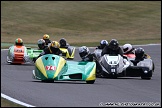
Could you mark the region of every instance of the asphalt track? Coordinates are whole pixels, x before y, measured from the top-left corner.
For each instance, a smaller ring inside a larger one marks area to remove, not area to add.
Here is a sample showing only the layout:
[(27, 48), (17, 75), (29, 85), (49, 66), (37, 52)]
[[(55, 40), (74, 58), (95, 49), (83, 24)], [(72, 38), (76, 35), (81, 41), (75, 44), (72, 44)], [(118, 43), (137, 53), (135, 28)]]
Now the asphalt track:
[[(155, 64), (155, 70), (153, 76), (151, 80), (143, 80), (139, 77), (124, 77), (116, 79), (97, 78), (94, 84), (86, 84), (86, 82), (80, 81), (57, 81), (53, 83), (44, 83), (40, 81), (32, 79), (32, 71), (34, 68), (34, 64), (15, 65), (11, 65), (6, 63), (7, 50), (1, 50), (1, 93), (2, 93), (16, 99), (34, 106), (41, 107), (91, 107), (108, 106), (117, 105), (115, 106), (123, 105), (127, 106), (132, 105), (136, 106), (138, 105), (157, 106), (161, 106), (161, 43), (160, 45), (156, 45), (142, 46), (145, 50), (151, 57)], [(80, 59), (78, 52), (76, 49), (75, 56), (75, 61), (79, 61)], [(95, 50), (91, 49), (91, 52)], [(134, 47), (139, 47), (138, 45)]]

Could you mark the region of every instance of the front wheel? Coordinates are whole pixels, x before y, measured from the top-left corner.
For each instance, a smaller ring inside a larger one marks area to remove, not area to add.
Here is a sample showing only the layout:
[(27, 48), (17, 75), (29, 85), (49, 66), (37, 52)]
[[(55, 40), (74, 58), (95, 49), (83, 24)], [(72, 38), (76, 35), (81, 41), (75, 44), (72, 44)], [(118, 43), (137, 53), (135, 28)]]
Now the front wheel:
[(87, 84), (94, 84), (95, 80), (90, 80), (92, 81), (86, 81)]
[(150, 77), (141, 77), (141, 79), (150, 80), (152, 78)]
[(49, 83), (53, 83), (55, 81), (53, 80), (42, 80), (42, 82)]

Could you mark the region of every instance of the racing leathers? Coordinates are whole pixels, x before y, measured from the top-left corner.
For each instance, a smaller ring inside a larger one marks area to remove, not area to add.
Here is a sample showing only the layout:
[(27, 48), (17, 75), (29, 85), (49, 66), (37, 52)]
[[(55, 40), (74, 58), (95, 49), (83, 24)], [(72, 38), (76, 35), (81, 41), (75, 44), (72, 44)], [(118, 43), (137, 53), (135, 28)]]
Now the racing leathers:
[(97, 75), (95, 76), (99, 76), (100, 73), (102, 73), (102, 68), (98, 60), (97, 59), (97, 58), (94, 53), (91, 53), (89, 54), (83, 58), (82, 57), (82, 61), (87, 61), (92, 62), (92, 61), (96, 62), (96, 73)]
[(131, 54), (135, 54), (135, 48), (132, 48), (131, 50), (123, 54), (126, 54), (124, 55)]
[(43, 50), (47, 48), (49, 46), (46, 45), (42, 48), (38, 48), (38, 50)]
[(62, 51), (58, 48), (53, 49), (53, 51), (51, 51), (51, 48), (50, 50), (48, 46), (47, 48), (45, 48), (42, 52), (38, 57), (39, 57), (46, 54), (53, 54), (58, 55), (62, 54)]
[(100, 46), (97, 46), (96, 50), (97, 49), (104, 49)]
[(83, 58), (82, 57), (82, 61), (93, 61), (93, 55), (91, 53), (89, 54)]
[(66, 42), (66, 46), (62, 46), (60, 43), (60, 48), (67, 48), (71, 45), (67, 43)]
[(105, 54), (116, 55), (120, 54), (121, 56), (122, 57), (123, 57), (123, 61), (124, 65), (123, 69), (125, 70), (130, 64), (128, 61), (128, 58), (125, 56), (123, 56), (123, 50), (119, 47), (117, 48), (119, 49), (113, 50), (110, 48), (108, 47), (110, 46), (105, 46), (101, 53), (101, 57), (102, 56)]
[(60, 55), (61, 56), (62, 55), (62, 51), (58, 48), (54, 48), (52, 52), (51, 49), (48, 47), (46, 47), (39, 55), (37, 58), (33, 60), (35, 63), (36, 60), (37, 59), (42, 56), (47, 54), (51, 54)]
[(47, 39), (44, 39), (47, 46), (51, 43), (51, 40)]
[(120, 54), (123, 58), (123, 51), (119, 46), (117, 50), (113, 50), (110, 48), (108, 47), (110, 46), (105, 46), (101, 53), (101, 57), (102, 56), (105, 54), (117, 55)]

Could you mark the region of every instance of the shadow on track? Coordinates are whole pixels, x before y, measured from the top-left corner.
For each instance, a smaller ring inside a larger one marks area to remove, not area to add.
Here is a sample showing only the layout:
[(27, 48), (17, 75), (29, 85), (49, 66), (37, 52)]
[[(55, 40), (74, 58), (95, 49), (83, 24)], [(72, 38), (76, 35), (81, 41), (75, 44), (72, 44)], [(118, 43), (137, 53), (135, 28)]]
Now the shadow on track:
[(55, 83), (60, 84), (58, 83), (63, 84), (88, 84), (84, 81), (60, 81), (48, 82), (36, 81), (31, 81), (31, 82), (44, 83), (53, 83), (53, 84)]

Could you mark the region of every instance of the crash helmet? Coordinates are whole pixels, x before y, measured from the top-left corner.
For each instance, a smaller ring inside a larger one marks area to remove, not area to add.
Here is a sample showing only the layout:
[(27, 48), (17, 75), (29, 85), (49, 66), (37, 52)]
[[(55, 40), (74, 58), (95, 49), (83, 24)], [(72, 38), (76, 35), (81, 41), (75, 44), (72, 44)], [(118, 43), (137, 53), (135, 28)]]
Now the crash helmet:
[(48, 40), (50, 38), (48, 34), (44, 34), (43, 37), (44, 40)]
[(113, 50), (117, 50), (119, 48), (119, 44), (117, 40), (116, 39), (112, 39), (109, 44), (109, 48)]
[(41, 39), (39, 39), (37, 43), (39, 48), (40, 49), (44, 49), (45, 47), (45, 40)]
[(81, 46), (83, 47), (79, 47), (79, 54), (82, 59), (84, 59), (86, 57), (90, 54), (89, 48), (85, 46)]
[(56, 49), (59, 49), (60, 48), (60, 44), (56, 41), (52, 41), (49, 46), (48, 46), (51, 53), (55, 53)]
[(123, 52), (126, 53), (127, 53), (133, 49), (132, 45), (128, 43), (126, 44), (124, 44), (123, 47)]
[(17, 45), (22, 46), (23, 44), (23, 40), (21, 38), (17, 38), (15, 41), (15, 45)]
[(144, 56), (145, 52), (143, 48), (140, 47), (135, 49), (135, 53), (136, 59), (142, 59)]
[(101, 40), (100, 43), (100, 45), (102, 49), (106, 46), (108, 45), (108, 41), (106, 40)]
[(52, 41), (50, 45), (50, 47), (56, 48), (60, 48), (60, 44), (56, 41)]
[(47, 34), (43, 35), (43, 39), (45, 40), (46, 45), (47, 45), (52, 42), (50, 40), (49, 37), (49, 36), (50, 35)]
[(59, 42), (60, 44), (60, 46), (66, 46), (66, 39), (65, 38), (61, 38)]

